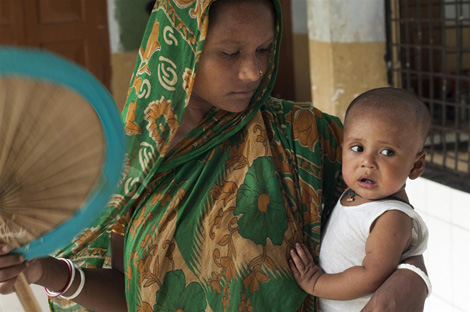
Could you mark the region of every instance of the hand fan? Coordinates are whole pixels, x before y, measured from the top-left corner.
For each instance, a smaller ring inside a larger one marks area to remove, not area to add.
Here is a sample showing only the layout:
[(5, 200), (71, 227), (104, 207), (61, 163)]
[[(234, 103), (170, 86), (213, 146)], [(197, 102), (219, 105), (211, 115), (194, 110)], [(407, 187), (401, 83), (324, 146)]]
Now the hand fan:
[[(89, 73), (81, 67), (52, 54), (37, 50), (2, 47), (0, 51), (0, 241), (8, 243), (28, 259), (46, 256), (70, 242), (82, 230), (89, 225), (100, 215), (120, 177), (125, 151), (125, 140), (118, 111), (112, 98), (104, 87)], [(24, 306), (25, 304), (16, 283), (15, 288)]]

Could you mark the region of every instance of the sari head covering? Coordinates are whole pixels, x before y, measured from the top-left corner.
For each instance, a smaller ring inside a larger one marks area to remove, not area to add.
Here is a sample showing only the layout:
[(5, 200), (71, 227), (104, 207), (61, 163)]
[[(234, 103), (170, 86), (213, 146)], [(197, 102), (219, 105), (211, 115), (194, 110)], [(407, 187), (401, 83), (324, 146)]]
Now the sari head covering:
[[(124, 263), (128, 309), (136, 311), (315, 311), (315, 300), (300, 289), (291, 275), (288, 265), (289, 251), (296, 242), (303, 242), (318, 256), (321, 227), (343, 189), (340, 158), (341, 125), (338, 119), (322, 113), (308, 103), (298, 104), (269, 97), (276, 77), (281, 32), (281, 14), (279, 0), (272, 0), (276, 18), (274, 32), (275, 36), (267, 70), (247, 109), (239, 114), (212, 108), (198, 125), (170, 150), (169, 145), (181, 121), (190, 96), (209, 24), (209, 9), (214, 0), (156, 0), (139, 52), (122, 116), (129, 142), (128, 152), (122, 178), (115, 194), (101, 219), (57, 255), (73, 258), (77, 264), (88, 267), (110, 267), (109, 240), (111, 228), (121, 227), (124, 238)], [(50, 306), (55, 310), (79, 310), (79, 306), (61, 299), (54, 299)]]

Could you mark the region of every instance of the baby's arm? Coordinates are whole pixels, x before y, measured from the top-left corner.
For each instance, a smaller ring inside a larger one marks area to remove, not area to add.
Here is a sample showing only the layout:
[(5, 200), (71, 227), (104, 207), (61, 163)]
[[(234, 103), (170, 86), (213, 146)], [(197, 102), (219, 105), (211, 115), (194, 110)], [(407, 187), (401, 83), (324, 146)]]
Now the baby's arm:
[(324, 274), (320, 268), (313, 263), (313, 258), (304, 246), (296, 246), (296, 250), (292, 251), (291, 269), (296, 280), (303, 289), (310, 294), (321, 298), (337, 300), (348, 300), (358, 298), (374, 292), (387, 278), (395, 269), (399, 262), (402, 254), (408, 247), (410, 242), (412, 226), (412, 219), (400, 211), (391, 210), (386, 212), (377, 219), (366, 242), (366, 255), (361, 266), (352, 267), (340, 273), (334, 274)]

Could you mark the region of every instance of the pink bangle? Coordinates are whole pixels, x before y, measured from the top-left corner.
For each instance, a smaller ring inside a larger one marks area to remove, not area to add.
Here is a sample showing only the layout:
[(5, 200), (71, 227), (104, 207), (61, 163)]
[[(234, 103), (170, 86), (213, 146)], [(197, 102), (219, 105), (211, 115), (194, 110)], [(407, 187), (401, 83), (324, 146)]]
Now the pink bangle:
[(68, 267), (69, 271), (69, 274), (68, 279), (63, 289), (58, 292), (55, 292), (51, 291), (45, 287), (44, 286), (44, 290), (47, 296), (52, 297), (56, 297), (61, 295), (67, 291), (73, 283), (75, 275), (75, 269), (73, 264), (71, 260), (62, 258), (57, 258), (60, 260), (66, 263)]

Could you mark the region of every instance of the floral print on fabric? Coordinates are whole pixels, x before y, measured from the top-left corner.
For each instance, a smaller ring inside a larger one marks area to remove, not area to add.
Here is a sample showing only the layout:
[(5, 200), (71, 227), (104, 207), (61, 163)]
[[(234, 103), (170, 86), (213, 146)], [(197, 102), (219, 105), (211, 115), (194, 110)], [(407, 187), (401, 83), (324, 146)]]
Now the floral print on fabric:
[(279, 179), (271, 158), (260, 157), (255, 160), (246, 175), (244, 182), (239, 188), (237, 196), (237, 206), (234, 212), (234, 215), (243, 214), (238, 221), (240, 235), (244, 237), (252, 240), (257, 244), (265, 246), (268, 237), (274, 245), (281, 245), (284, 233), (287, 228), (287, 219), (282, 194), (278, 192), (279, 184)]
[(206, 308), (205, 296), (202, 288), (198, 283), (194, 282), (186, 286), (186, 282), (184, 274), (182, 271), (178, 270), (167, 273), (163, 281), (163, 283), (156, 295), (156, 304), (153, 311), (178, 312), (203, 312)]
[(172, 132), (175, 128), (178, 122), (177, 118), (172, 109), (171, 105), (171, 101), (167, 100), (163, 97), (159, 101), (151, 102), (145, 111), (145, 118), (148, 122), (147, 129), (151, 138), (156, 142), (158, 147), (162, 146), (171, 135)]

